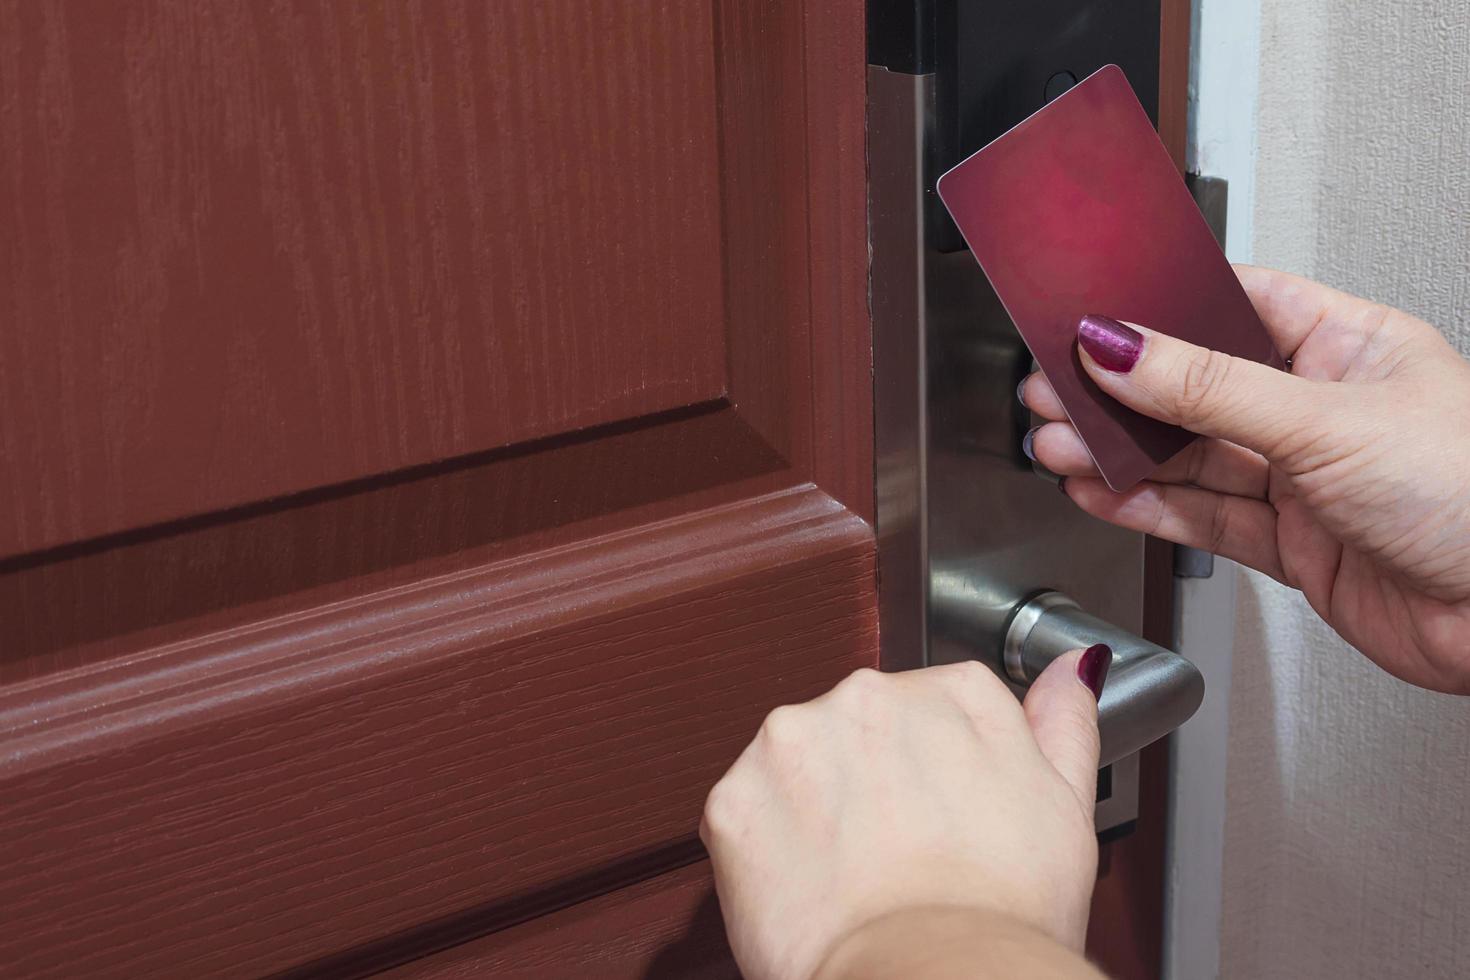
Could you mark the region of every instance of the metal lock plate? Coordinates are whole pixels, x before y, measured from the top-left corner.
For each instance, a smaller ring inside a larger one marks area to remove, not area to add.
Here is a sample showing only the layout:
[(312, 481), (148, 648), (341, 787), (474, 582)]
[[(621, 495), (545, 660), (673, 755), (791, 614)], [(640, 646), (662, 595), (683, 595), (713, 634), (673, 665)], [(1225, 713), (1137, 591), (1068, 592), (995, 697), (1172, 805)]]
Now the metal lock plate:
[[(1143, 536), (1108, 526), (1082, 513), (1039, 476), (1019, 448), (1032, 419), (1015, 397), (1016, 384), (1031, 370), (1031, 358), (974, 261), (961, 247), (931, 189), (938, 173), (1042, 105), (1058, 71), (1080, 77), (1108, 61), (1122, 64), (1133, 78), (1158, 79), (1158, 0), (1023, 5), (930, 0), (900, 4), (870, 2), (869, 134), (871, 289), (874, 336), (881, 647), (886, 670), (974, 659), (984, 660), (1005, 677), (1001, 648), (1016, 609), (1041, 590), (1059, 590), (1102, 621), (1134, 635), (1142, 628), (1144, 557)], [(1126, 825), (1136, 814), (1137, 756), (1115, 762), (1101, 783), (1112, 790), (1096, 811), (1099, 831)], [(1156, 113), (1157, 89), (1143, 85), (1138, 95)]]

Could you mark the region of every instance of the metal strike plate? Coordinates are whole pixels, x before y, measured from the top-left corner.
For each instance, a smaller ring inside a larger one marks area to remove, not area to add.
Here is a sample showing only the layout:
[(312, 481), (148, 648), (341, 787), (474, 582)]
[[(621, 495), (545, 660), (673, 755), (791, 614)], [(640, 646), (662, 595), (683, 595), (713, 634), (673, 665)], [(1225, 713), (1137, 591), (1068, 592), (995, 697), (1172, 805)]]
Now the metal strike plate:
[[(1086, 516), (1041, 478), (1020, 450), (1021, 438), (1034, 421), (1015, 397), (1016, 385), (1031, 369), (1030, 355), (932, 190), (939, 173), (1045, 104), (1072, 77), (1081, 78), (1107, 63), (1120, 64), (1152, 115), (1157, 104), (1159, 0), (1045, 0), (1025, 5), (957, 0), (869, 0), (868, 116), (870, 261), (877, 455), (880, 638), (883, 666), (890, 671), (978, 658), (1006, 679), (1001, 650), (1015, 611), (1043, 589), (1060, 590), (1108, 625), (1136, 636), (1142, 628), (1144, 539)], [(1096, 817), (1099, 832), (1126, 826), (1136, 815), (1138, 758), (1127, 754), (1105, 770)]]
[[(1141, 630), (1143, 598), (1143, 537), (1087, 517), (1037, 474), (1018, 447), (1032, 417), (1015, 398), (1016, 383), (1030, 370), (1031, 358), (969, 252), (943, 253), (926, 240), (925, 134), (934, 116), (934, 77), (869, 68), (870, 266), (874, 339), (881, 650), (884, 669), (897, 670), (972, 659), (983, 660), (1004, 677), (1000, 648), (1014, 609), (1042, 588), (1061, 590), (1110, 623), (1136, 634)], [(1120, 759), (1108, 773), (1113, 793), (1097, 807), (1099, 831), (1127, 824), (1136, 814), (1137, 758)]]

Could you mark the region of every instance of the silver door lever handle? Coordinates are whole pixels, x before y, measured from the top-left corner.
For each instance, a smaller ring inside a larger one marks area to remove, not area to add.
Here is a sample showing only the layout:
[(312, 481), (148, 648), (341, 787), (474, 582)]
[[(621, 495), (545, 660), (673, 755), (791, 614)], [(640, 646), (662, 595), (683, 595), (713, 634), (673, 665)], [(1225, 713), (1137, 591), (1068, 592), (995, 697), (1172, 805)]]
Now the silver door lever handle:
[(1068, 651), (1106, 642), (1115, 653), (1099, 706), (1101, 741), (1100, 765), (1107, 765), (1137, 751), (1176, 729), (1191, 717), (1203, 701), (1204, 681), (1198, 670), (1184, 658), (1084, 612), (1073, 600), (1056, 591), (1043, 592), (1021, 605), (1012, 616), (1004, 640), (1004, 666), (1009, 678), (1019, 684), (1029, 685), (1050, 662)]

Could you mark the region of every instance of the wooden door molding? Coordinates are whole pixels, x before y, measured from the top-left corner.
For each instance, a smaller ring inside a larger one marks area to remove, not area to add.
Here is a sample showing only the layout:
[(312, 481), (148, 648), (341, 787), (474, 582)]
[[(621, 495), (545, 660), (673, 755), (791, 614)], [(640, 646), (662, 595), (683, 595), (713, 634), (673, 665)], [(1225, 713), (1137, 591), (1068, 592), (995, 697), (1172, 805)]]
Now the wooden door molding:
[[(766, 1), (471, 4), (346, 4), (268, 15), (243, 0), (153, 3), (17, 7), (6, 32), (12, 58), (5, 86), (33, 110), (10, 115), (4, 205), (11, 216), (11, 255), (0, 266), (0, 299), (8, 320), (47, 328), (0, 332), (0, 446), (28, 478), (0, 482), (0, 558), (22, 555), (616, 422), (751, 393), (750, 420), (783, 453), (792, 411), (781, 370), (812, 379), (805, 357), (785, 357), (789, 323), (809, 321), (847, 358), (863, 356), (843, 331), (865, 318), (864, 253), (849, 240), (863, 216), (846, 202), (861, 179), (862, 115), (835, 95), (850, 57), (829, 65), (804, 61), (806, 51), (850, 42), (851, 27), (827, 25), (807, 12), (850, 13), (838, 0), (784, 6)], [(861, 448), (838, 467), (860, 475)], [(817, 393), (832, 395), (831, 377), (816, 376)]]
[(4, 703), (6, 876), (0, 896), (8, 921), (0, 956), (26, 974), (46, 962), (82, 973), (105, 967), (135, 974), (170, 966), (267, 973), (476, 908), (489, 921), (584, 869), (628, 862), (693, 835), (705, 791), (757, 727), (778, 679), (782, 698), (811, 698), (858, 663), (871, 639), (871, 545), (867, 526), (816, 489), (796, 489), (536, 558), (464, 573), (158, 652), (143, 665), (12, 692)]
[(477, 980), (484, 977), (538, 979), (550, 976), (594, 976), (602, 980), (645, 980), (650, 977), (696, 976), (704, 980), (739, 980), (740, 974), (730, 956), (708, 862), (700, 862), (624, 890), (616, 899), (609, 895), (407, 964), (386, 974), (390, 980)]
[[(694, 860), (702, 796), (773, 705), (814, 696), (852, 668), (876, 663), (863, 112), (863, 16), (854, 1), (539, 0), (486, 6), (334, 2), (311, 8), (156, 1), (110, 7), (65, 2), (6, 15), (4, 88), (24, 110), (0, 117), (4, 146), (34, 151), (1, 194), (34, 251), (0, 257), (0, 300), (16, 327), (4, 333), (0, 448), (25, 464), (0, 481), (0, 610), (7, 644), (0, 652), (0, 961), (19, 974), (360, 971), (507, 926)], [(542, 128), (569, 112), (574, 139)], [(531, 154), (523, 165), (492, 134)]]
[(1188, 110), (1191, 63), (1192, 23), (1191, 0), (1161, 0), (1160, 26), (1159, 133), (1180, 172), (1185, 172), (1188, 137)]

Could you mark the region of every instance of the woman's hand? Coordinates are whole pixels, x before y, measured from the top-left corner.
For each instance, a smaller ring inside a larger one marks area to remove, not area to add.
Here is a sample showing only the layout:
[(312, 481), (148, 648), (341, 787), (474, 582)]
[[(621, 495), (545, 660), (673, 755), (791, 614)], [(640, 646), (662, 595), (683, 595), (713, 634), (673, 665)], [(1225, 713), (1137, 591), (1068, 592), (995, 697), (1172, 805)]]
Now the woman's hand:
[(972, 662), (896, 674), (859, 671), (813, 702), (777, 709), (708, 798), (701, 833), (711, 855), (729, 938), (743, 973), (751, 979), (865, 976), (870, 969), (892, 976), (994, 976), (1035, 975), (1096, 977), (1080, 957), (1097, 858), (1093, 823), (1098, 755), (1096, 700), (1112, 655), (1104, 645), (1063, 656), (1038, 678), (1021, 705), (994, 673)]
[(1065, 478), (1064, 490), (1082, 509), (1107, 521), (1229, 557), (1301, 590), (1317, 613), (1344, 638), (1392, 674), (1426, 688), (1470, 694), (1470, 367), (1429, 324), (1402, 313), (1287, 274), (1240, 266), (1237, 273), (1279, 349), (1291, 361), (1291, 374), (1213, 352), (1143, 329), (1117, 328), (1103, 318), (1087, 318), (1078, 335), (1085, 370), (1107, 393), (1140, 412), (1207, 436), (1159, 469), (1149, 481), (1122, 495), (1108, 491), (1046, 379), (1034, 374), (1022, 385), (1023, 402), (1049, 421), (1028, 436), (1028, 450), (1042, 465)]

